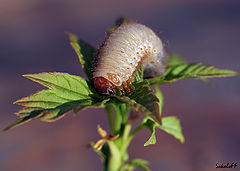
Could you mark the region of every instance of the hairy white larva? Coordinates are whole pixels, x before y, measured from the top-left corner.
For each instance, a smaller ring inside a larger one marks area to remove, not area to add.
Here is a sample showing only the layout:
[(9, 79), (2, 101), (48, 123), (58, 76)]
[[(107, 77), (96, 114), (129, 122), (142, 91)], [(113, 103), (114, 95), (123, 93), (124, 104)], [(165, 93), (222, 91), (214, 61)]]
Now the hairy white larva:
[(144, 77), (147, 78), (158, 76), (164, 73), (165, 69), (165, 54), (163, 44), (161, 40), (151, 29), (144, 25), (136, 23), (131, 23), (122, 25), (115, 30), (108, 36), (99, 50), (93, 74), (95, 88), (102, 94), (114, 95), (116, 92), (115, 88), (117, 87), (122, 93), (124, 95), (123, 87), (127, 92), (131, 92), (127, 85), (134, 91), (134, 87), (131, 83), (133, 74), (136, 70), (140, 63), (143, 64)]

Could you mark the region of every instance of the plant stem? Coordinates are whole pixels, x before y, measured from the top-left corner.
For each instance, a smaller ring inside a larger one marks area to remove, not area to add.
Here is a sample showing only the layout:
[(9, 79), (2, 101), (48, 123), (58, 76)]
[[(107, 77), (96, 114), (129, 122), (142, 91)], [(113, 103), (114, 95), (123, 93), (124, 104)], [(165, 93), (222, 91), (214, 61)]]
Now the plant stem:
[(107, 167), (107, 171), (119, 171), (120, 168), (122, 163), (121, 164), (121, 160), (118, 147), (117, 148), (116, 144), (113, 143), (115, 142), (109, 141), (108, 142), (108, 143), (110, 151), (109, 162)]
[(126, 159), (126, 156), (128, 156), (127, 151), (127, 149), (129, 145), (130, 141), (128, 141), (129, 134), (132, 126), (133, 125), (129, 122), (127, 122), (127, 124), (125, 126), (122, 138), (122, 145), (120, 151), (121, 158), (123, 163), (129, 158), (127, 157)]
[(114, 108), (115, 116), (114, 131), (115, 134), (118, 134), (120, 130), (121, 126), (122, 118), (121, 113), (120, 106), (116, 104), (112, 104), (113, 110)]
[(114, 126), (112, 114), (112, 109), (110, 105), (107, 105), (105, 108), (107, 112), (108, 119), (110, 127), (111, 133), (113, 133)]
[[(131, 107), (127, 105), (123, 104), (112, 103), (112, 104), (106, 107), (107, 112), (110, 126), (113, 133), (114, 134), (118, 134), (119, 138), (113, 141), (109, 140), (108, 142), (109, 152), (106, 158), (104, 158), (108, 161), (106, 166), (105, 167), (106, 171), (119, 171), (120, 168), (123, 168), (128, 160), (128, 154), (127, 150), (130, 143), (134, 136), (143, 128), (144, 128), (144, 124), (142, 123), (138, 126), (131, 133), (132, 123), (132, 119), (128, 120), (129, 110), (130, 112)], [(115, 119), (113, 123), (113, 118), (112, 118), (113, 110), (115, 113)]]
[(126, 141), (129, 135), (132, 125), (129, 121), (125, 126), (122, 139), (124, 141)]
[(122, 124), (126, 124), (128, 117), (129, 112), (131, 108), (130, 106), (126, 104), (122, 104), (120, 107), (122, 114)]

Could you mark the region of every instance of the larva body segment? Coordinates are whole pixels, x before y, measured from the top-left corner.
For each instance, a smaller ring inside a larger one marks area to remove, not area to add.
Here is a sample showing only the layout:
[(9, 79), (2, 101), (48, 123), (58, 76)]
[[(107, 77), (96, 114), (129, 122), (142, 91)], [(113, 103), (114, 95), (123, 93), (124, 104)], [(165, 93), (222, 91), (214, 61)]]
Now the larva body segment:
[(107, 37), (104, 43), (99, 50), (93, 74), (95, 88), (102, 94), (114, 95), (116, 93), (115, 88), (116, 86), (124, 95), (123, 86), (128, 93), (130, 90), (127, 86), (127, 82), (131, 89), (135, 88), (131, 85), (131, 78), (140, 63), (143, 64), (144, 76), (145, 78), (154, 77), (162, 74), (165, 70), (165, 54), (162, 41), (152, 30), (144, 25), (135, 23), (128, 24), (124, 24), (119, 27)]

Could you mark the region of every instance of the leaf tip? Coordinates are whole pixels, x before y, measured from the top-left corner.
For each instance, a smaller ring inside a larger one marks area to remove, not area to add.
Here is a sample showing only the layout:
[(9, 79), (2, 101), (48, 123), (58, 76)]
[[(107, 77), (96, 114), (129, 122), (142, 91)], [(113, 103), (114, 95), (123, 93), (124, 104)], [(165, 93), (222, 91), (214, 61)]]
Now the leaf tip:
[(180, 141), (183, 145), (185, 142), (185, 138), (183, 136), (180, 140)]
[(12, 129), (17, 126), (16, 122), (12, 123), (14, 124), (9, 125), (2, 130), (3, 131), (7, 131), (11, 129)]
[(66, 33), (70, 41), (70, 43), (73, 43), (77, 41), (78, 39), (77, 35), (74, 34), (70, 32), (66, 31), (65, 30), (65, 35)]
[(29, 74), (24, 74), (21, 76), (25, 77), (28, 77)]
[(153, 143), (145, 142), (144, 145), (144, 147), (151, 145), (157, 144), (155, 143), (157, 142)]
[(31, 76), (35, 74), (23, 74), (22, 76), (25, 78), (31, 79)]

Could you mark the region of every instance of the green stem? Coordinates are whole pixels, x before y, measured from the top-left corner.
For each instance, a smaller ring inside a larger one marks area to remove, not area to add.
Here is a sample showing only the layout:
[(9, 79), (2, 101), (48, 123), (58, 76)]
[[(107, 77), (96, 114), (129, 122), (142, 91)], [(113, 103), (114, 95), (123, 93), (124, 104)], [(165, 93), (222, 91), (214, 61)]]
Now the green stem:
[[(124, 104), (119, 104), (113, 103), (107, 107), (106, 108), (108, 115), (110, 126), (113, 131), (114, 134), (118, 134), (119, 138), (113, 141), (109, 140), (108, 142), (109, 152), (106, 159), (108, 161), (106, 167), (107, 171), (119, 171), (120, 168), (124, 167), (124, 166), (128, 160), (128, 154), (127, 150), (131, 141), (136, 134), (143, 128), (144, 128), (144, 124), (142, 123), (138, 126), (131, 132), (132, 124), (132, 120), (128, 121), (128, 117), (129, 111), (131, 107)], [(113, 110), (115, 113), (115, 121), (113, 122), (112, 118)]]
[(130, 106), (126, 104), (122, 104), (120, 107), (122, 114), (122, 124), (126, 124), (128, 117), (129, 112), (131, 108)]
[(128, 160), (127, 148), (128, 148), (130, 141), (128, 141), (129, 134), (131, 130), (132, 125), (129, 121), (125, 126), (123, 133), (122, 139), (122, 143), (120, 151), (121, 158), (123, 163), (127, 160)]
[(109, 163), (108, 161), (107, 171), (119, 171), (120, 168), (122, 163), (121, 162), (121, 158), (118, 147), (114, 143), (113, 141), (108, 141), (108, 145), (110, 150)]
[(107, 105), (105, 108), (107, 112), (108, 119), (110, 127), (111, 133), (113, 133), (114, 126), (112, 114), (112, 109), (110, 105)]
[(125, 126), (122, 139), (124, 141), (126, 141), (129, 135), (132, 125), (129, 121)]

